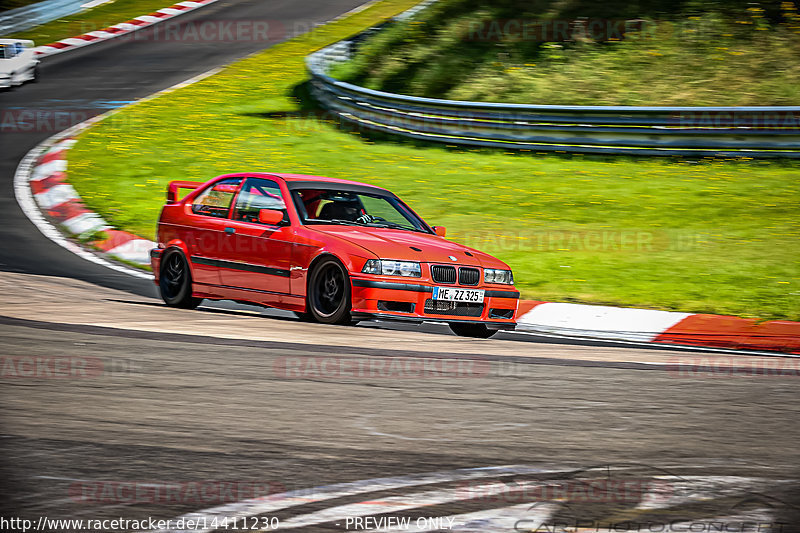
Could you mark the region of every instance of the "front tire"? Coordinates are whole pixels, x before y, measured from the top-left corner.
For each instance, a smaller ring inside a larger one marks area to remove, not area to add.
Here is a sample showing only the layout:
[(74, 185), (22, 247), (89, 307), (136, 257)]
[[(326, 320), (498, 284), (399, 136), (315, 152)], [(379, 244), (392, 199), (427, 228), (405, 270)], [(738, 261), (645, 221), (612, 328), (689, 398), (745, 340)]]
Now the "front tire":
[(196, 298), (192, 296), (192, 286), (191, 273), (183, 253), (176, 251), (170, 253), (166, 253), (162, 259), (159, 280), (160, 295), (168, 306), (185, 309), (193, 309), (200, 305), (202, 298)]
[(333, 258), (325, 258), (313, 270), (310, 277), (308, 287), (308, 297), (307, 307), (312, 317), (318, 322), (328, 324), (350, 324), (352, 320), (350, 315), (351, 307), (351, 288), (349, 276), (343, 265), (337, 260)]
[(450, 329), (457, 335), (466, 337), (481, 338), (488, 338), (494, 335), (499, 330), (489, 329), (486, 325), (482, 324), (454, 323), (449, 323)]

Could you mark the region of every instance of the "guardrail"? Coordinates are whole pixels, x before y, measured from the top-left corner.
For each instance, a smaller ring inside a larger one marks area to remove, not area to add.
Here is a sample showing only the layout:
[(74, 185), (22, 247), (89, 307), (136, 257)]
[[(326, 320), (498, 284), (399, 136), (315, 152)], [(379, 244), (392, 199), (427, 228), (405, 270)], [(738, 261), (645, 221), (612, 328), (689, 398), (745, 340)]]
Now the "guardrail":
[(90, 0), (46, 0), (0, 13), (0, 36), (21, 32), (41, 24), (81, 11), (83, 5)]
[(374, 28), (347, 40), (338, 42), (307, 57), (306, 64), (311, 76), (312, 93), (320, 104), (343, 120), (364, 129), (454, 145), (494, 147), (518, 150), (638, 155), (674, 155), (692, 157), (800, 158), (800, 106), (766, 107), (668, 107), (535, 105), (458, 101), (416, 97), (373, 90), (337, 80), (327, 75), (331, 65), (351, 58), (365, 36), (378, 30)]

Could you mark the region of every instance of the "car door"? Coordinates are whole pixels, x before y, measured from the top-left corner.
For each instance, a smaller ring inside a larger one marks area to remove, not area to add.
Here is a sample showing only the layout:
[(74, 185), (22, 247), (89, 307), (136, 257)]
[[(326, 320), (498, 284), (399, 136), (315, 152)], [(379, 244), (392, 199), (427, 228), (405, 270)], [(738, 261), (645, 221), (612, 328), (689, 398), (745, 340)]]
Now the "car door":
[[(292, 228), (289, 224), (285, 200), (279, 184), (275, 181), (263, 178), (247, 178), (239, 191), (229, 220), (225, 228), (227, 242), (231, 245), (223, 247), (222, 252), (224, 256), (220, 273), (223, 285), (267, 293), (282, 294), (290, 294), (290, 273), (294, 234)], [(283, 221), (276, 224), (258, 222), (260, 209), (269, 209), (283, 211)]]
[(187, 208), (187, 223), (175, 228), (180, 239), (186, 244), (189, 251), (194, 283), (213, 285), (222, 285), (219, 273), (220, 267), (219, 263), (225, 254), (224, 250), (226, 246), (230, 246), (229, 237), (225, 232), (229, 222), (230, 208), (244, 178), (224, 178), (209, 186), (197, 196)]
[(32, 48), (26, 46), (22, 43), (19, 43), (17, 48), (20, 60), (20, 73), (24, 73), (25, 81), (33, 79), (34, 71), (37, 64), (35, 53)]
[(10, 52), (10, 71), (12, 74), (12, 84), (19, 84), (25, 81), (27, 73), (29, 69), (28, 61), (24, 52), (24, 48), (21, 43), (15, 43), (10, 45), (8, 55)]
[(4, 77), (9, 76), (9, 82), (13, 83), (14, 74), (18, 66), (19, 61), (19, 57), (17, 57), (15, 47), (11, 44), (3, 44), (0, 48), (0, 71)]

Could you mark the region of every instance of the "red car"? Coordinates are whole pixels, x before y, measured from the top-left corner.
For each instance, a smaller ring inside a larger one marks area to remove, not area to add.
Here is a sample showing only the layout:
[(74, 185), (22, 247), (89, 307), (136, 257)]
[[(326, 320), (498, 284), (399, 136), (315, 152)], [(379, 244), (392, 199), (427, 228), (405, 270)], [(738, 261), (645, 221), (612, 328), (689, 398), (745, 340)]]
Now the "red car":
[[(433, 320), (447, 322), (457, 335), (487, 338), (500, 329), (513, 329), (519, 294), (513, 284), (513, 274), (506, 264), (489, 255), (444, 239), (444, 227), (430, 227), (396, 195), (382, 188), (351, 181), (295, 174), (242, 173), (220, 176), (205, 183), (172, 181), (158, 224), (158, 247), (150, 252), (155, 281), (167, 306), (194, 308), (204, 299), (241, 301), (293, 311), (302, 318), (332, 324), (345, 324), (367, 319)], [(181, 188), (193, 189), (184, 199), (177, 198)]]

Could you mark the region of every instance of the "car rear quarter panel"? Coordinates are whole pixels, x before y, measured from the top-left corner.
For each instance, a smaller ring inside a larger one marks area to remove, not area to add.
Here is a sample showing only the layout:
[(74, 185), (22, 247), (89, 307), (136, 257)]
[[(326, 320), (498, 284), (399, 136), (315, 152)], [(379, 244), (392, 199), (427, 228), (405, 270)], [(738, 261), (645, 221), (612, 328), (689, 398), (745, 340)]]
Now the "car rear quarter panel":
[(192, 256), (215, 257), (217, 242), (222, 234), (221, 220), (210, 217), (189, 217), (186, 212), (188, 206), (182, 202), (177, 204), (167, 205), (163, 207), (158, 227), (158, 245), (166, 249), (177, 248), (183, 252), (188, 261), (193, 281), (205, 284), (220, 284), (219, 272), (216, 267), (201, 265), (192, 262)]

